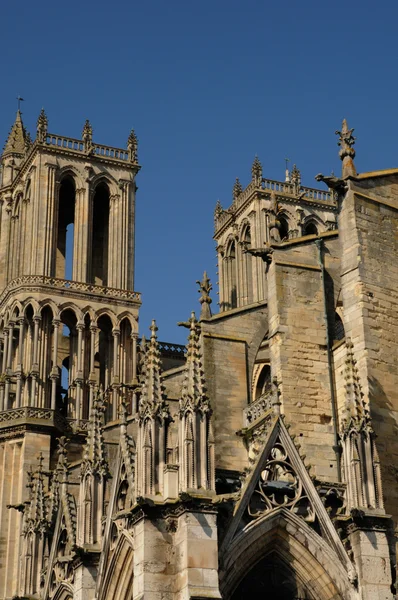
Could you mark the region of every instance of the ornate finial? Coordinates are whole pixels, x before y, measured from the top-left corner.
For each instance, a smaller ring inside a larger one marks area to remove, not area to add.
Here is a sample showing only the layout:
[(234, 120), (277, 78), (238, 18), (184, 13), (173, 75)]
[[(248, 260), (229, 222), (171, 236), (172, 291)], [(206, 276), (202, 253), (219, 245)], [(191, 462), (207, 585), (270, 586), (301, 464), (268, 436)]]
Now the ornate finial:
[(209, 294), (212, 289), (212, 285), (206, 271), (204, 271), (202, 281), (197, 280), (196, 282), (199, 286), (199, 290), (198, 290), (201, 294), (199, 301), (201, 305), (201, 309), (200, 320), (208, 319), (212, 316), (211, 313), (210, 305), (212, 301)]
[(252, 175), (252, 179), (258, 187), (259, 184), (260, 185), (262, 177), (262, 166), (257, 155), (256, 155), (253, 162), (251, 171)]
[(92, 152), (93, 148), (92, 138), (93, 134), (93, 130), (91, 125), (88, 119), (85, 122), (82, 133), (82, 140), (83, 140), (86, 152), (88, 153)]
[(153, 318), (150, 328), (151, 334), (150, 338), (152, 342), (152, 340), (156, 340), (157, 338), (156, 332), (158, 331), (158, 328), (156, 324), (156, 322)]
[(354, 130), (355, 129), (349, 129), (347, 123), (346, 119), (344, 119), (342, 125), (341, 131), (336, 130), (335, 134), (339, 136), (338, 144), (340, 147), (339, 156), (343, 162), (342, 169), (342, 177), (355, 176), (357, 175), (355, 167), (353, 160), (356, 154), (353, 146), (355, 143), (356, 138), (352, 135)]
[(134, 130), (133, 128), (130, 133), (128, 138), (127, 147), (129, 154), (129, 158), (131, 162), (136, 163), (138, 162), (138, 140)]
[(288, 164), (290, 161), (290, 159), (289, 158), (285, 158), (285, 181), (286, 183), (290, 183), (290, 174)]
[(243, 188), (240, 182), (239, 178), (236, 178), (233, 188), (233, 201), (235, 201), (243, 191)]
[(47, 134), (48, 125), (48, 121), (44, 108), (42, 108), (38, 118), (37, 125), (37, 141), (40, 143), (45, 143)]
[(280, 229), (280, 221), (278, 220), (279, 206), (277, 199), (276, 194), (274, 190), (272, 190), (270, 196), (270, 206), (268, 211), (269, 219), (268, 223), (269, 231), (269, 237), (271, 243), (279, 243), (281, 240), (279, 229)]
[(218, 199), (216, 203), (215, 209), (214, 212), (214, 220), (215, 228), (217, 228), (218, 219), (224, 211), (223, 210), (220, 200)]
[(290, 182), (293, 184), (294, 188), (295, 195), (298, 195), (301, 187), (301, 174), (299, 170), (296, 165), (297, 164), (294, 164), (290, 176)]

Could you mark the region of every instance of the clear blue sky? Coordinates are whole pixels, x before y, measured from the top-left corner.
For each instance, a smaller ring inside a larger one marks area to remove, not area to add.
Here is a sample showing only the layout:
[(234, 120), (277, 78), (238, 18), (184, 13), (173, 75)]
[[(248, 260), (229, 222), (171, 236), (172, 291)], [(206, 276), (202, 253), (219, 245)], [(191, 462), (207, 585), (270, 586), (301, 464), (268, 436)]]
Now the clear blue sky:
[[(340, 170), (335, 134), (344, 116), (355, 129), (358, 171), (393, 167), (398, 165), (397, 64), (397, 36), (398, 6), (396, 2), (351, 2), (203, 0), (195, 3), (188, 0), (111, 2), (83, 0), (63, 2), (22, 0), (2, 5), (0, 39), (1, 53), (0, 136), (3, 143), (14, 119), (17, 94), (24, 96), (23, 119), (33, 135), (40, 107), (45, 106), (51, 132), (79, 138), (85, 118), (91, 119), (95, 142), (124, 147), (131, 126), (137, 131), (142, 172), (138, 176), (136, 266), (136, 290), (143, 292), (140, 333), (146, 333), (152, 317), (158, 320), (160, 340), (184, 342), (186, 331), (176, 327), (177, 320), (185, 320), (193, 308), (199, 311), (196, 281), (207, 268), (216, 289), (213, 211), (218, 197), (224, 206), (230, 205), (232, 186), (237, 175), (247, 185), (254, 154), (259, 155), (266, 178), (283, 179), (285, 156), (298, 164), (305, 185), (314, 185), (314, 174)], [(215, 311), (217, 298), (214, 288), (213, 305)]]

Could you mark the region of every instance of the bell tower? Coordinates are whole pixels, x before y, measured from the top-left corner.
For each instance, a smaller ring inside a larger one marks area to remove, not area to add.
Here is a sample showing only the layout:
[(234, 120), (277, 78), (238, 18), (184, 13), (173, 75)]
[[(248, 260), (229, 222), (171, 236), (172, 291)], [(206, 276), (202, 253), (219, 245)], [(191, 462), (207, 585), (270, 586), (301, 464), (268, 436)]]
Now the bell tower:
[(37, 122), (36, 140), (32, 141), (18, 112), (0, 160), (0, 434), (0, 599), (17, 595), (16, 584), (20, 570), (22, 514), (8, 507), (21, 508), (27, 500), (28, 473), (41, 451), (43, 471), (50, 469), (50, 455), (56, 438), (65, 434), (81, 443), (93, 405), (96, 389), (101, 388), (107, 392), (106, 423), (118, 419), (118, 408), (121, 401), (135, 402), (133, 390), (136, 380), (136, 356), (140, 294), (134, 291), (134, 243), (136, 176), (139, 170), (137, 155), (137, 138), (132, 130), (125, 150), (93, 142), (93, 131), (89, 121), (85, 122), (81, 140), (49, 133), (46, 114), (42, 109)]

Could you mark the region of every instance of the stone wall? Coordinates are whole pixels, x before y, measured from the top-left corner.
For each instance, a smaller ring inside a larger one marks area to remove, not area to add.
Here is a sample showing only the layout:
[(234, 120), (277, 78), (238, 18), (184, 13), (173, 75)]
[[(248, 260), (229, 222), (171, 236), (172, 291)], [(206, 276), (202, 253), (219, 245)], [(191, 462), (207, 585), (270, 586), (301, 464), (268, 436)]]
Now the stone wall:
[(378, 436), (377, 445), (381, 461), (386, 511), (398, 519), (398, 435), (398, 401), (397, 397), (398, 381), (398, 191), (398, 176), (370, 178), (350, 184), (350, 189), (344, 198), (339, 219), (342, 249), (342, 281), (343, 287), (344, 321), (347, 336), (351, 337), (365, 399), (369, 400), (371, 414), (375, 431)]
[(330, 382), (329, 382), (325, 311), (322, 274), (316, 244), (304, 242), (292, 244), (274, 250), (273, 257), (268, 273), (269, 313), (269, 328), (271, 367), (272, 376), (277, 378), (280, 385), (282, 409), (291, 428), (306, 455), (306, 462), (313, 465), (312, 473), (322, 480), (337, 480), (336, 456), (333, 450), (334, 439)]
[(216, 450), (216, 468), (224, 469), (241, 470), (247, 465), (247, 453), (240, 438), (235, 433), (243, 427), (243, 411), (250, 401), (250, 386), (254, 363), (258, 349), (268, 330), (267, 307), (263, 302), (255, 306), (229, 311), (220, 315), (215, 315), (211, 320), (202, 322), (202, 327), (204, 338), (204, 364), (208, 389), (214, 412), (214, 434), (217, 441)]
[(29, 469), (33, 470), (37, 467), (39, 453), (43, 453), (43, 470), (48, 470), (49, 466), (50, 444), (50, 436), (38, 433), (27, 432), (22, 436), (0, 442), (0, 598), (10, 598), (18, 593), (18, 581), (20, 569), (20, 559), (22, 552), (21, 542), (22, 524), (22, 513), (14, 509), (7, 508), (7, 505), (20, 505), (28, 500), (29, 494), (27, 473)]

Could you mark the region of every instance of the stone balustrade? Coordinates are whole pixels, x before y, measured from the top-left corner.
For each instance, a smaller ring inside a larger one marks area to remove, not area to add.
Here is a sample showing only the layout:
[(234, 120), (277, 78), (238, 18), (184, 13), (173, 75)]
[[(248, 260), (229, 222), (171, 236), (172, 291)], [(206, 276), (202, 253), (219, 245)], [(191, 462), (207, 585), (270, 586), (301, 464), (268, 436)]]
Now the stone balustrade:
[(68, 432), (87, 431), (89, 420), (81, 420), (78, 422), (74, 419), (66, 418), (57, 411), (48, 408), (36, 407), (22, 407), (20, 408), (10, 409), (0, 412), (0, 429), (24, 422), (36, 422), (36, 424), (41, 424), (45, 426), (54, 426), (64, 432)]
[(244, 409), (243, 413), (244, 427), (249, 427), (256, 421), (261, 417), (265, 416), (272, 408), (272, 403), (274, 397), (272, 393), (266, 393), (258, 398)]
[(38, 285), (58, 289), (66, 289), (74, 291), (88, 292), (103, 297), (135, 301), (141, 304), (141, 293), (133, 291), (102, 286), (89, 283), (80, 282), (39, 275), (26, 275), (14, 279), (10, 281), (0, 296), (0, 305), (9, 292), (14, 290), (22, 286)]
[[(63, 150), (82, 153), (82, 154), (86, 153), (84, 142), (82, 140), (51, 134), (47, 134), (46, 139), (46, 145), (54, 146)], [(129, 161), (129, 154), (127, 150), (93, 143), (92, 147), (92, 151), (94, 155), (104, 158), (117, 160), (125, 162)]]

